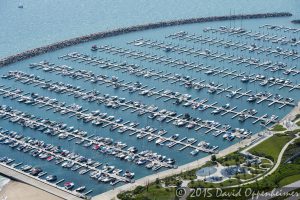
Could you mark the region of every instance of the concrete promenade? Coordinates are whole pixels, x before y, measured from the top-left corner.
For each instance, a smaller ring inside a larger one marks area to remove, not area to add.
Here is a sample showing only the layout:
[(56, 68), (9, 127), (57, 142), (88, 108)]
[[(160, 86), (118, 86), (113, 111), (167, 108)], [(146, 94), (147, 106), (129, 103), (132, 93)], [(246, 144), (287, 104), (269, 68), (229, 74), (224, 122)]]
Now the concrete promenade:
[(40, 179), (33, 177), (23, 172), (18, 171), (11, 167), (1, 164), (0, 165), (0, 173), (14, 180), (19, 180), (17, 181), (23, 182), (40, 189), (54, 195), (63, 199), (74, 200), (82, 200), (82, 199), (72, 194), (71, 192), (59, 187), (54, 187), (45, 181), (41, 181)]

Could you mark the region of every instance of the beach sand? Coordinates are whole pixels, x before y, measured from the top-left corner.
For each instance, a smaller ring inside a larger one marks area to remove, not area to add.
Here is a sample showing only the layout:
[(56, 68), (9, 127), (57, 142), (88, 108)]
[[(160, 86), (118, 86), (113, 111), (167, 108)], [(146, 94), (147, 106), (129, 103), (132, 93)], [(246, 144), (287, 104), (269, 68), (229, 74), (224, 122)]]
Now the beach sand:
[(7, 200), (62, 200), (62, 199), (58, 197), (48, 193), (44, 191), (31, 186), (26, 184), (14, 181), (10, 181), (7, 185), (6, 184), (0, 192), (0, 200), (4, 199)]

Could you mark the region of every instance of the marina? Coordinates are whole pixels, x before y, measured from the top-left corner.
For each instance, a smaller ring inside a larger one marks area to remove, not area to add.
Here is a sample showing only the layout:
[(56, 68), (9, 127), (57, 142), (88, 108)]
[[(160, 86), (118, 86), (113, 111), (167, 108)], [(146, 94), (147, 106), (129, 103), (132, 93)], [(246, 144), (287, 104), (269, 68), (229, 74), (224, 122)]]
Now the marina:
[[(268, 13), (256, 23), (257, 15), (233, 16), (224, 18), (226, 22), (217, 17), (199, 18), (136, 26), (97, 33), (46, 46), (1, 60), (0, 76), (0, 143), (1, 147), (0, 158), (0, 165), (77, 198), (88, 198), (125, 185), (133, 185), (142, 178), (155, 174), (179, 169), (179, 167), (225, 150), (230, 147), (255, 137), (257, 133), (276, 123), (296, 105), (300, 98), (299, 67), (299, 29), (282, 23), (290, 19), (283, 19), (276, 26)], [(240, 26), (231, 26), (234, 19), (243, 20)], [(282, 16), (290, 16), (287, 12)]]
[[(177, 60), (170, 58), (159, 57), (155, 55), (149, 55), (143, 52), (139, 51), (131, 51), (128, 49), (122, 49), (110, 46), (101, 46), (97, 48), (99, 48), (101, 52), (102, 51), (114, 52), (114, 53), (122, 55), (128, 55), (128, 57), (133, 57), (137, 59), (148, 60), (151, 62), (158, 60), (156, 63), (158, 64), (163, 63), (167, 64), (165, 65), (172, 64), (169, 66), (173, 67), (182, 65), (183, 67), (187, 67), (188, 70), (193, 70), (191, 69), (200, 68), (197, 70), (201, 71), (204, 69), (209, 74), (213, 74), (217, 75), (219, 74), (223, 75), (223, 77), (231, 76), (234, 78), (242, 78), (246, 77), (249, 81), (255, 82), (259, 82), (262, 84), (260, 85), (265, 85), (269, 84), (269, 86), (279, 86), (280, 89), (285, 87), (289, 88), (289, 91), (296, 89), (300, 90), (300, 85), (298, 84), (294, 85), (289, 81), (285, 82), (285, 80), (280, 79), (273, 77), (268, 78), (270, 79), (263, 78), (267, 81), (265, 84), (261, 78), (257, 77), (260, 74), (251, 74), (247, 75), (246, 73), (236, 73), (236, 71), (229, 72), (228, 73), (226, 69), (219, 69), (218, 67), (214, 68), (211, 69), (211, 68), (207, 66), (202, 67), (198, 65), (194, 65), (194, 63), (188, 63), (184, 61)], [(230, 60), (232, 56), (229, 56)], [(239, 62), (237, 58), (235, 60)], [(243, 63), (243, 61), (240, 62)]]
[[(224, 88), (221, 84), (217, 85), (211, 83), (207, 83), (203, 80), (199, 81), (195, 78), (182, 76), (178, 74), (173, 75), (170, 73), (163, 74), (163, 71), (155, 72), (154, 70), (136, 69), (125, 66), (121, 64), (115, 63), (110, 63), (109, 61), (105, 61), (98, 59), (92, 58), (86, 55), (82, 55), (77, 53), (72, 53), (63, 56), (60, 58), (66, 58), (66, 59), (70, 58), (77, 61), (81, 63), (83, 62), (87, 62), (87, 64), (91, 64), (94, 66), (101, 65), (100, 68), (113, 68), (116, 70), (122, 70), (122, 73), (128, 72), (137, 76), (143, 76), (147, 78), (152, 77), (156, 80), (161, 79), (162, 82), (168, 81), (172, 81), (171, 84), (180, 83), (179, 86), (184, 86), (188, 88), (193, 88), (196, 90), (200, 90), (204, 88), (216, 90), (216, 94), (219, 94), (223, 92), (228, 92), (229, 94), (233, 94), (238, 95), (234, 98), (240, 98), (244, 96), (249, 97), (254, 95), (259, 97), (259, 94), (251, 94), (252, 91), (241, 92), (241, 88), (235, 89), (231, 86)], [(265, 100), (270, 102), (269, 106), (275, 103), (279, 103), (281, 108), (287, 105), (294, 106), (292, 99), (285, 98), (286, 100), (285, 102), (283, 98), (279, 99), (269, 98), (274, 95), (269, 95), (269, 97), (263, 99), (261, 102)], [(216, 69), (208, 69), (210, 70), (203, 73), (209, 74), (216, 75), (220, 73), (224, 73), (225, 71), (221, 72)], [(255, 81), (255, 79), (249, 77), (251, 83)], [(239, 75), (234, 75), (237, 77), (243, 77), (243, 73)], [(223, 76), (224, 77), (228, 76), (228, 72)], [(189, 68), (190, 70), (199, 68)]]
[[(237, 65), (244, 64), (248, 67), (249, 66), (253, 66), (257, 68), (260, 67), (264, 68), (264, 70), (274, 70), (272, 71), (284, 70), (283, 74), (284, 73), (291, 73), (294, 75), (300, 74), (300, 71), (296, 69), (294, 68), (296, 67), (285, 69), (286, 65), (285, 63), (281, 63), (276, 69), (276, 63), (272, 63), (271, 61), (259, 62), (259, 60), (251, 58), (235, 57), (232, 55), (226, 55), (225, 53), (217, 54), (217, 52), (212, 52), (208, 50), (204, 50), (198, 49), (188, 48), (184, 46), (172, 46), (172, 44), (164, 44), (163, 42), (159, 42), (146, 40), (139, 40), (134, 44), (137, 46), (148, 46), (151, 48), (161, 49), (164, 50), (169, 48), (174, 52), (178, 52), (178, 54), (183, 54), (192, 55), (196, 57), (200, 57), (199, 56), (213, 60), (222, 61), (226, 61), (230, 63), (236, 63)], [(290, 56), (297, 55), (292, 59), (295, 60), (299, 58), (296, 51), (295, 53), (294, 51), (290, 52), (288, 50), (288, 53), (284, 53), (278, 54), (275, 56), (284, 54), (285, 58)], [(226, 41), (226, 45), (235, 47), (237, 49), (236, 47), (241, 47), (236, 44), (237, 43), (231, 44)], [(215, 42), (216, 39), (209, 40), (210, 41), (214, 41), (213, 43), (209, 43), (209, 45), (217, 44), (220, 42)], [(269, 49), (269, 54), (275, 51)], [(243, 45), (244, 48), (248, 49), (250, 48)], [(253, 44), (255, 50), (257, 45)], [(280, 66), (284, 66), (281, 69)], [(224, 43), (219, 43), (222, 45)]]

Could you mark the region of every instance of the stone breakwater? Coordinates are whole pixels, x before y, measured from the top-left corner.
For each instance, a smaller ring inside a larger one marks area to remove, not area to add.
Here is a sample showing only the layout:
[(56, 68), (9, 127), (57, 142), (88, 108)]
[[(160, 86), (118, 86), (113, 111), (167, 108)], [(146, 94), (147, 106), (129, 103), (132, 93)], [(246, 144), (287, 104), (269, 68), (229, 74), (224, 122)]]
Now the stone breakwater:
[(197, 18), (183, 19), (168, 21), (132, 26), (124, 28), (120, 28), (108, 31), (99, 32), (59, 42), (48, 45), (30, 50), (4, 58), (0, 60), (0, 67), (14, 63), (23, 60), (42, 54), (60, 49), (81, 43), (99, 39), (118, 35), (131, 32), (139, 31), (164, 27), (171, 26), (187, 24), (196, 23), (217, 21), (247, 19), (267, 18), (274, 17), (285, 17), (292, 16), (292, 14), (287, 12), (276, 12), (274, 13), (248, 14), (242, 15), (218, 16)]

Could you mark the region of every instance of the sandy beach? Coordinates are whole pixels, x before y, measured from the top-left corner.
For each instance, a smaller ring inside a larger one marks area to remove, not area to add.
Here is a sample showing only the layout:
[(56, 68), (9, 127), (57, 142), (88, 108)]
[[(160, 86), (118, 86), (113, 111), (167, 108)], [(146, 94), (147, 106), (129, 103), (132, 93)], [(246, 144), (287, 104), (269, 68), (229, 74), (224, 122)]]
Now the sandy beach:
[(40, 199), (47, 200), (63, 200), (60, 198), (55, 196), (44, 191), (31, 186), (26, 184), (15, 181), (11, 181), (6, 185), (4, 186), (0, 192), (0, 199), (7, 200), (42, 200)]

